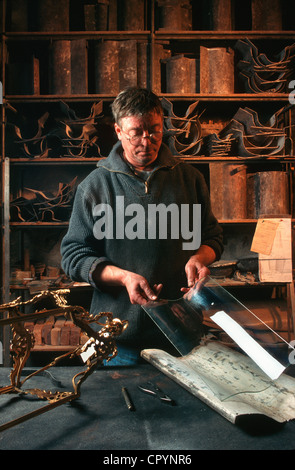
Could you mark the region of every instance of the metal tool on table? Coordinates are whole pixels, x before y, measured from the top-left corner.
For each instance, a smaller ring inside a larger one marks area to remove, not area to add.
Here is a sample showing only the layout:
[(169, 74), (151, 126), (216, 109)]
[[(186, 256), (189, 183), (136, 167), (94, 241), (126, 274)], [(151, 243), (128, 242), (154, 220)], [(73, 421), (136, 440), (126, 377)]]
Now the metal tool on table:
[(162, 391), (157, 385), (150, 382), (149, 382), (145, 385), (138, 385), (139, 390), (143, 391), (144, 393), (148, 394), (157, 398), (163, 403), (168, 404), (173, 406), (176, 404), (175, 401)]

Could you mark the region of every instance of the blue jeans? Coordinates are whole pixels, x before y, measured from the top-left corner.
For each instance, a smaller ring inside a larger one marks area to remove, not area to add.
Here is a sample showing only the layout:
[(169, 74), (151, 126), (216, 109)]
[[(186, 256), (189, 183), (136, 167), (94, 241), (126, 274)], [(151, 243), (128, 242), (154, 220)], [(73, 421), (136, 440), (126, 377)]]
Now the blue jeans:
[(109, 361), (104, 361), (104, 365), (107, 366), (128, 366), (135, 365), (139, 364), (143, 362), (143, 360), (140, 355), (140, 350), (135, 349), (117, 345), (117, 350), (118, 350), (117, 354), (114, 358)]

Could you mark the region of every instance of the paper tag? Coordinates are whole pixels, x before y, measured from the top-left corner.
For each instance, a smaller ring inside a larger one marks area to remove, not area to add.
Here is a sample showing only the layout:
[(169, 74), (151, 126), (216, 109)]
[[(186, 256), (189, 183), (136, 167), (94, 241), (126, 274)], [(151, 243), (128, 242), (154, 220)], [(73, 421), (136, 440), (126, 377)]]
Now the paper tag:
[(97, 339), (95, 342), (94, 338), (90, 338), (83, 346), (83, 349), (80, 355), (84, 363), (96, 353), (95, 345), (99, 343), (98, 342)]
[(248, 356), (273, 380), (277, 379), (282, 374), (285, 369), (283, 365), (274, 358), (242, 328), (239, 324), (223, 311), (219, 311), (212, 316), (210, 318), (225, 331)]
[(275, 221), (268, 219), (259, 219), (257, 223), (256, 229), (254, 235), (251, 248), (251, 251), (267, 255), (270, 255), (273, 245), (279, 223)]

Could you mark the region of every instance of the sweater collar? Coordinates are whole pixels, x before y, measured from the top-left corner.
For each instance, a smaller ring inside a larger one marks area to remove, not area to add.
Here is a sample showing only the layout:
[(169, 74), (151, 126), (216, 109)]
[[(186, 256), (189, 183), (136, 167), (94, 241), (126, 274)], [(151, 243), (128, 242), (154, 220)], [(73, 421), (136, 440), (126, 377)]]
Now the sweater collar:
[[(114, 146), (111, 151), (109, 155), (106, 159), (101, 160), (97, 163), (97, 167), (102, 167), (110, 171), (129, 173), (132, 173), (128, 165), (121, 156), (123, 151), (122, 146), (119, 140)], [(160, 167), (167, 168), (172, 168), (179, 164), (180, 160), (172, 156), (170, 149), (165, 145), (167, 144), (162, 143), (158, 155), (156, 162), (155, 169)]]

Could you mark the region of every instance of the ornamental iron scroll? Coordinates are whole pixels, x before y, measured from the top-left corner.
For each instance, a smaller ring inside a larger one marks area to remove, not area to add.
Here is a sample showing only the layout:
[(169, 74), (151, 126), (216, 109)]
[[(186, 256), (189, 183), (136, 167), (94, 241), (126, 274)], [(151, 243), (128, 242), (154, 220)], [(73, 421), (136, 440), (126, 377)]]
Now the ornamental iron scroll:
[[(109, 361), (117, 355), (116, 338), (129, 326), (127, 321), (114, 318), (112, 312), (101, 312), (95, 315), (90, 314), (83, 307), (68, 305), (65, 296), (71, 291), (67, 289), (60, 289), (55, 291), (43, 291), (26, 301), (22, 301), (21, 297), (0, 306), (0, 313), (4, 316), (0, 321), (0, 326), (10, 325), (12, 332), (10, 351), (13, 360), (13, 364), (10, 374), (10, 385), (0, 387), (0, 395), (6, 394), (33, 395), (42, 400), (48, 400), (48, 404), (38, 409), (6, 423), (0, 425), (0, 432), (18, 424), (68, 402), (75, 400), (81, 396), (81, 384), (93, 373), (97, 366)], [(63, 315), (74, 322), (89, 339), (83, 344), (57, 357), (53, 361), (41, 368), (34, 371), (22, 379), (21, 374), (35, 343), (34, 335), (24, 327), (24, 321), (37, 321), (50, 316), (60, 316)], [(30, 389), (23, 389), (23, 384), (32, 377), (45, 372), (65, 358), (72, 359), (79, 357), (87, 367), (72, 377), (73, 391), (59, 391), (53, 392), (36, 388)], [(21, 312), (22, 308), (29, 305), (33, 306), (47, 299), (53, 300), (55, 308), (42, 310), (26, 314)], [(101, 328), (97, 331), (92, 328), (91, 324), (96, 324)]]

